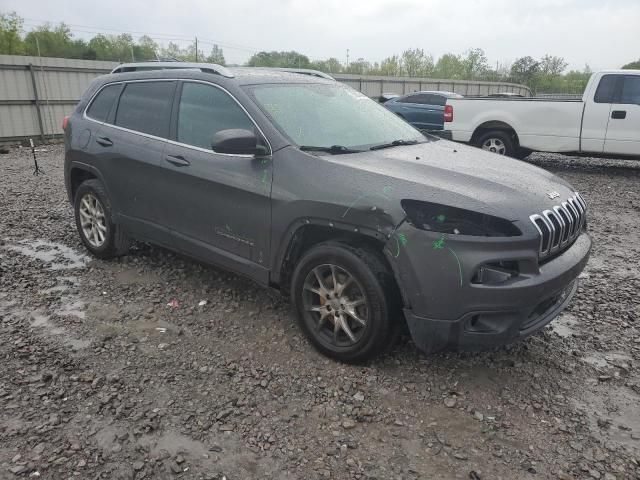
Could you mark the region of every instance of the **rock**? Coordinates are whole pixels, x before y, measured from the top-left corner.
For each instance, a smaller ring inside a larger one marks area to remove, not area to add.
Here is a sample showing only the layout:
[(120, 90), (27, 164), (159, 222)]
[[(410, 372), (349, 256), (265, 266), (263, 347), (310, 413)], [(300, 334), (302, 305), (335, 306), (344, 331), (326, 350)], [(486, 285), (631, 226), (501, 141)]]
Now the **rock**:
[(457, 398), (453, 396), (452, 396), (444, 398), (444, 402), (445, 406), (449, 408), (453, 408), (456, 406), (457, 402)]
[(175, 459), (176, 463), (180, 464), (184, 463), (185, 460), (183, 456), (181, 455), (177, 455)]
[(365, 397), (363, 393), (361, 392), (357, 392), (357, 393), (353, 395), (353, 399), (360, 402), (364, 401)]
[(342, 422), (342, 427), (346, 429), (352, 429), (356, 427), (356, 422), (350, 419), (347, 419)]
[(27, 469), (28, 468), (24, 465), (20, 465), (16, 466), (9, 468), (9, 471), (15, 475), (18, 475), (26, 471)]
[(484, 420), (484, 416), (481, 412), (477, 411), (475, 411), (474, 416), (475, 419), (479, 421), (483, 421)]
[(182, 469), (176, 462), (170, 462), (170, 469), (173, 473), (177, 474), (182, 473), (183, 470)]
[(132, 466), (135, 471), (139, 471), (143, 469), (145, 464), (144, 463), (143, 461), (135, 461)]
[(463, 452), (456, 452), (453, 454), (454, 458), (455, 458), (459, 460), (467, 460), (468, 458), (468, 456)]

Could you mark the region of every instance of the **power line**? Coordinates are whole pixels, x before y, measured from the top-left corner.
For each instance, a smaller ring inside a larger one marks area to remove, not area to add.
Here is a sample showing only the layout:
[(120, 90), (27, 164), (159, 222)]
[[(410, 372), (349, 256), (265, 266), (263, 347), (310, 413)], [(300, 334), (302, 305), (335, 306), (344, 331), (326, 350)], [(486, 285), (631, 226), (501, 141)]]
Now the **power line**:
[[(134, 35), (147, 36), (156, 40), (193, 41), (193, 37), (172, 33), (156, 33), (107, 27), (102, 27), (87, 25), (68, 23), (61, 21), (57, 24), (63, 24), (69, 27), (75, 27), (70, 29), (73, 32), (100, 34), (106, 32), (126, 33)], [(222, 42), (212, 39), (205, 38), (201, 39), (199, 37), (199, 41), (204, 40), (203, 43), (214, 44), (230, 49), (242, 50), (257, 53), (260, 49), (253, 47), (234, 43)], [(24, 17), (24, 24), (31, 27), (39, 27), (45, 24), (56, 24), (50, 20), (44, 20)]]

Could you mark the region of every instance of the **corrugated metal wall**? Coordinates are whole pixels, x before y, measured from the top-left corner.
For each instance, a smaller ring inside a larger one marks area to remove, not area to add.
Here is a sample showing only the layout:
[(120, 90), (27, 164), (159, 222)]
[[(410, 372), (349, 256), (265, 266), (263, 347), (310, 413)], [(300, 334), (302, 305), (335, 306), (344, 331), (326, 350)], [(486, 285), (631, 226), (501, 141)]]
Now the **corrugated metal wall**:
[(532, 92), (527, 86), (504, 82), (495, 82), (437, 79), (405, 77), (363, 76), (336, 74), (334, 78), (362, 92), (368, 96), (374, 98), (379, 96), (383, 93), (389, 93), (404, 94), (424, 90), (436, 90), (453, 92), (468, 96), (485, 96), (493, 93), (504, 92), (510, 92), (526, 96), (531, 96)]
[[(0, 142), (11, 142), (31, 137), (35, 140), (46, 141), (62, 133), (61, 124), (63, 117), (71, 112), (91, 80), (97, 76), (111, 71), (118, 63), (111, 62), (4, 55), (0, 55)], [(485, 95), (498, 92), (513, 92), (528, 96), (532, 93), (527, 87), (516, 84), (493, 82), (450, 80), (438, 80), (422, 78), (398, 77), (362, 76), (339, 74), (335, 78), (375, 99), (383, 93), (395, 93), (402, 94), (420, 90), (446, 90), (467, 95)]]
[(47, 140), (62, 133), (61, 126), (62, 118), (72, 110), (88, 84), (98, 75), (109, 72), (114, 66), (113, 62), (90, 61), (67, 59), (4, 55), (0, 55), (0, 141), (6, 142), (31, 137), (39, 141)]

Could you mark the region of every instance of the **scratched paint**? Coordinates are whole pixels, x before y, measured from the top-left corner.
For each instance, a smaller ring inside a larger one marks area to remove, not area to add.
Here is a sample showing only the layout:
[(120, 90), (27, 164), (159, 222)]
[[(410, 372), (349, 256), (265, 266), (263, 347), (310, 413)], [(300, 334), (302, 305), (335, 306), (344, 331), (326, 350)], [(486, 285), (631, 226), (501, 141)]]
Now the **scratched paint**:
[[(345, 218), (346, 216), (354, 206), (366, 198), (381, 197), (387, 201), (391, 201), (391, 198), (389, 196), (393, 191), (393, 186), (389, 185), (382, 188), (382, 193), (373, 192), (371, 193), (364, 193), (357, 197), (348, 207), (342, 215), (342, 218)], [(371, 210), (375, 210), (378, 208), (374, 205)]]

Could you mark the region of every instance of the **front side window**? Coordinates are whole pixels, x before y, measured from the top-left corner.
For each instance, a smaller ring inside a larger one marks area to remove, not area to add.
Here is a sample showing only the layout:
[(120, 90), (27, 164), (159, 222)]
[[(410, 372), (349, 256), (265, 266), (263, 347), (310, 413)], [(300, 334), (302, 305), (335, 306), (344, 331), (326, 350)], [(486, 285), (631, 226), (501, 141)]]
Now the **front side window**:
[(135, 82), (126, 84), (125, 88), (120, 98), (116, 114), (115, 125), (132, 130), (167, 139), (169, 132), (169, 127), (173, 94), (175, 87), (175, 82), (163, 81), (153, 82)]
[(601, 79), (595, 94), (594, 101), (596, 103), (613, 103), (614, 97), (617, 82), (619, 75), (604, 75)]
[(337, 84), (267, 84), (253, 86), (251, 90), (257, 103), (283, 133), (299, 146), (331, 147), (337, 145), (355, 149), (387, 143), (396, 140), (425, 141), (425, 137), (419, 132), (387, 109), (361, 93), (343, 85)]
[(103, 88), (96, 96), (87, 110), (86, 114), (89, 117), (100, 122), (106, 122), (111, 111), (116, 102), (122, 86), (121, 84), (115, 84), (113, 85), (109, 85)]
[(621, 93), (620, 103), (625, 104), (635, 104), (640, 105), (640, 75), (625, 75)]
[(213, 137), (216, 132), (227, 129), (242, 129), (255, 131), (254, 124), (231, 96), (222, 90), (213, 86), (201, 83), (184, 82), (178, 110), (177, 141), (190, 145), (211, 150)]

